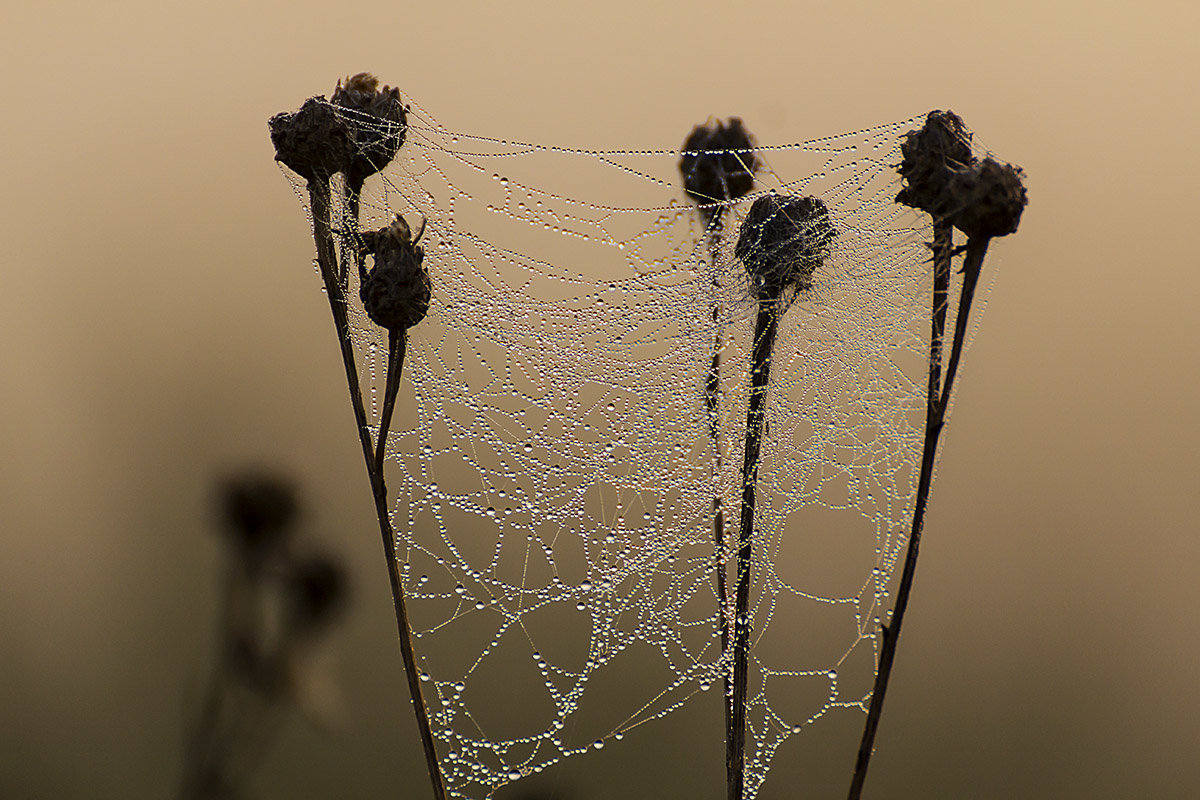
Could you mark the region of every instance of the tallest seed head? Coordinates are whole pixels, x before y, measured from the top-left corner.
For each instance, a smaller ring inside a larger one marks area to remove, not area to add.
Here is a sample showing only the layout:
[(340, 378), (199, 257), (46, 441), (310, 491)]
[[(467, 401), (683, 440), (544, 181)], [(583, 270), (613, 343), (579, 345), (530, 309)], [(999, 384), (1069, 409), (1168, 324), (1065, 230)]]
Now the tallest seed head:
[(723, 207), (715, 204), (724, 203), (743, 197), (753, 189), (754, 173), (761, 167), (761, 163), (753, 151), (754, 143), (739, 117), (731, 117), (727, 121), (711, 120), (704, 125), (696, 126), (685, 140), (679, 166), (686, 195), (700, 206), (701, 213), (707, 224)]
[(340, 116), (345, 122), (356, 144), (356, 150), (346, 170), (347, 181), (361, 185), (364, 179), (380, 171), (389, 164), (405, 140), (407, 129), (407, 107), (401, 102), (398, 88), (385, 86), (379, 90), (379, 81), (373, 75), (363, 72), (339, 81), (330, 102), (341, 111)]
[(744, 264), (751, 279), (753, 292), (760, 301), (780, 300), (786, 291), (799, 292), (811, 287), (813, 273), (824, 261), (837, 234), (825, 203), (818, 198), (809, 196), (796, 197), (771, 194), (756, 199), (741, 225), (734, 253)]

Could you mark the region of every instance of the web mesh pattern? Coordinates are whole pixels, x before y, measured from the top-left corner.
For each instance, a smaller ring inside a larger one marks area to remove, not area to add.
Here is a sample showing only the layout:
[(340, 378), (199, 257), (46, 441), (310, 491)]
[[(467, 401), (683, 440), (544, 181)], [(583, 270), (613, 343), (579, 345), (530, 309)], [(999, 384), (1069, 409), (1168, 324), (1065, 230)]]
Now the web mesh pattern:
[[(842, 135), (756, 149), (765, 166), (752, 193), (729, 205), (722, 230), (707, 231), (681, 189), (677, 150), (589, 150), (468, 135), (446, 129), (414, 104), (406, 143), (389, 169), (366, 183), (362, 228), (381, 228), (400, 212), (414, 230), (426, 219), (422, 243), (434, 285), (430, 315), (410, 332), (404, 378), (387, 448), (389, 486), (420, 665), (450, 792), (457, 797), (492, 797), (514, 782), (658, 724), (686, 703), (710, 704), (719, 734), (723, 682), (732, 660), (721, 652), (720, 630), (734, 611), (719, 609), (714, 581), (719, 560), (732, 581), (756, 301), (732, 246), (747, 208), (765, 192), (818, 196), (828, 208), (837, 233), (830, 255), (782, 317), (772, 367), (759, 483), (752, 591), (746, 796), (757, 795), (778, 746), (836, 711), (864, 711), (874, 674), (879, 625), (907, 535), (921, 449), (927, 369), (930, 269), (925, 220), (895, 203), (899, 136), (922, 123), (919, 117)], [(355, 310), (354, 336), (377, 416), (386, 362), (386, 336)], [(714, 442), (703, 390), (719, 331), (722, 345), (718, 435)], [(714, 497), (725, 508), (725, 545), (718, 549), (713, 536)]]

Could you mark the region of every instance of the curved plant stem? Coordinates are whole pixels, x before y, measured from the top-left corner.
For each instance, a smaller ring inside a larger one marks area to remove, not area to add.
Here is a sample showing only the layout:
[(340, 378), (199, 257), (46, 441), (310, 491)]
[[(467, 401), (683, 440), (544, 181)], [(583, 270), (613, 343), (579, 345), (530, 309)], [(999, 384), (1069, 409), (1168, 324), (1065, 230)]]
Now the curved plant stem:
[(778, 327), (778, 302), (760, 300), (752, 349), (751, 388), (749, 397), (743, 473), (741, 519), (737, 557), (737, 575), (734, 624), (732, 708), (727, 740), (727, 800), (742, 800), (744, 784), (744, 761), (750, 620), (749, 607), (757, 477), (759, 465), (771, 355)]
[(972, 239), (968, 241), (963, 270), (964, 275), (957, 314), (954, 338), (943, 387), (938, 391), (949, 284), (952, 228), (941, 219), (934, 224), (934, 289), (927, 416), (921, 468), (909, 541), (891, 621), (881, 627), (882, 639), (878, 668), (848, 798), (854, 800), (861, 797), (879, 723), (899, 636), (914, 578), (938, 443), (967, 331), (970, 308), (988, 244), (988, 239)]
[[(339, 276), (330, 221), (330, 187), (327, 179), (309, 182), (314, 234), (318, 262), (328, 298), (341, 351), (361, 446), (369, 477), (388, 568), (398, 628), (400, 647), (435, 799), (444, 800), (447, 796), (436, 752), (428, 709), (423, 697), (412, 642), (412, 634), (402, 586), (395, 537), (388, 512), (387, 491), (382, 468), (377, 463), (363, 403), (353, 347), (350, 337), (345, 295)], [(394, 370), (397, 381), (402, 364), (397, 362)], [(389, 381), (393, 371), (389, 357)]]

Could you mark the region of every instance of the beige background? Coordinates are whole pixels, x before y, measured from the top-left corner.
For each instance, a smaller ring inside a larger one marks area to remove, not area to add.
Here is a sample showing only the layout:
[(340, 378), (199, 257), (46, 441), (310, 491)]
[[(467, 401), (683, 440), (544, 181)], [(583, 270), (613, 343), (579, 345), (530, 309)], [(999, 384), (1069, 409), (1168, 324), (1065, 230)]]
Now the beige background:
[[(0, 35), (3, 282), (0, 287), (0, 797), (169, 797), (176, 778), (185, 697), (207, 664), (217, 553), (207, 502), (214, 474), (247, 461), (285, 464), (308, 486), (308, 533), (344, 551), (356, 571), (357, 608), (330, 648), (343, 694), (342, 730), (329, 736), (292, 724), (254, 783), (261, 797), (424, 796), (422, 766), (391, 633), (389, 597), (324, 300), (309, 265), (312, 245), (294, 195), (273, 161), (264, 121), (350, 73), (369, 68), (458, 130), (576, 145), (676, 144), (689, 125), (709, 114), (741, 114), (764, 143), (837, 133), (949, 106), (961, 114), (986, 146), (1027, 169), (1031, 201), (1020, 234), (994, 246), (995, 287), (971, 352), (939, 470), (918, 579), (867, 796), (1006, 798), (1194, 797), (1200, 794), (1197, 569), (1197, 301), (1200, 291), (1194, 235), (1200, 119), (1200, 15), (1194, 3), (759, 3), (737, 12), (731, 3), (317, 3), (4, 2)], [(658, 752), (634, 754), (636, 770), (689, 753), (688, 731), (674, 731)], [(660, 763), (645, 795), (671, 796), (668, 765)], [(803, 796), (790, 781), (769, 783), (766, 797)]]

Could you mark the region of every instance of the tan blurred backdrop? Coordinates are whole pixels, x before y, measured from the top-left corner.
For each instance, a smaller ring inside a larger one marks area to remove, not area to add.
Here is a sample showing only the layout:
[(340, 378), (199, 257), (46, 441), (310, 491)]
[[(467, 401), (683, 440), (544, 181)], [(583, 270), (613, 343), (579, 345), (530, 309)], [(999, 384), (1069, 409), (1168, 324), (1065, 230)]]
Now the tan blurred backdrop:
[[(1200, 796), (1197, 568), (1197, 319), (1200, 273), (1193, 244), (1200, 121), (1200, 14), (1193, 3), (792, 3), (603, 3), (167, 2), (63, 3), (5, 0), (0, 35), (3, 82), (0, 331), (0, 797), (166, 798), (176, 783), (185, 707), (208, 663), (218, 554), (208, 502), (215, 474), (246, 462), (281, 464), (305, 483), (306, 534), (340, 549), (354, 569), (356, 609), (328, 650), (342, 695), (339, 731), (290, 724), (253, 785), (260, 797), (425, 797), (423, 767), (401, 676), (371, 505), (301, 208), (273, 160), (264, 122), (350, 73), (370, 69), (457, 130), (571, 145), (676, 147), (689, 126), (710, 114), (740, 114), (764, 144), (838, 133), (948, 107), (960, 113), (986, 146), (1027, 169), (1031, 201), (1019, 234), (993, 246), (996, 283), (973, 346), (942, 455), (917, 583), (868, 786), (868, 797), (1091, 798)], [(669, 764), (720, 751), (667, 728), (661, 751), (632, 753), (626, 768), (644, 771), (645, 796), (675, 797)], [(781, 763), (764, 797), (807, 797), (802, 772)], [(589, 798), (586, 784), (548, 786)]]

